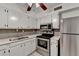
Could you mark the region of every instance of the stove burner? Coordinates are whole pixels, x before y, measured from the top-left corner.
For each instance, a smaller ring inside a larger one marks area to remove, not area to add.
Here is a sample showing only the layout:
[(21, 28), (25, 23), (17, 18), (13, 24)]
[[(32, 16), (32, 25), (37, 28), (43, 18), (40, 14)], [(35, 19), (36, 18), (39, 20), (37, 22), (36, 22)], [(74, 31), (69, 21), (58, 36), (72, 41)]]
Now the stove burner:
[(52, 34), (43, 34), (41, 35), (36, 37), (40, 38), (49, 39), (55, 35)]

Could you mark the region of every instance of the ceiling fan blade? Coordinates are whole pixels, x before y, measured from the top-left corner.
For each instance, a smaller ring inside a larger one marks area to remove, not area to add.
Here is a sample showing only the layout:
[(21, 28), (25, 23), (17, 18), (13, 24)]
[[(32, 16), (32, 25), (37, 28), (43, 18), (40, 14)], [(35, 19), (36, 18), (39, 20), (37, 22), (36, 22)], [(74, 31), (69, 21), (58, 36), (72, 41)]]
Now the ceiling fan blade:
[(30, 11), (32, 7), (28, 6), (27, 11)]
[(30, 11), (32, 8), (33, 4), (33, 2), (31, 6), (28, 5), (27, 11)]
[(47, 10), (47, 8), (43, 3), (39, 3), (40, 7), (44, 10)]

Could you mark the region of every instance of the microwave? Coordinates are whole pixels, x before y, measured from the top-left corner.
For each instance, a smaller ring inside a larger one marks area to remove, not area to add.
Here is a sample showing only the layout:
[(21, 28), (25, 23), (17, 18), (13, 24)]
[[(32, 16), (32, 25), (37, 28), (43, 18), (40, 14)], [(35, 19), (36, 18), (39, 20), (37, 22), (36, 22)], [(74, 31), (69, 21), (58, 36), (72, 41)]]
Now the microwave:
[(40, 25), (40, 29), (52, 29), (52, 24), (42, 24), (44, 25)]

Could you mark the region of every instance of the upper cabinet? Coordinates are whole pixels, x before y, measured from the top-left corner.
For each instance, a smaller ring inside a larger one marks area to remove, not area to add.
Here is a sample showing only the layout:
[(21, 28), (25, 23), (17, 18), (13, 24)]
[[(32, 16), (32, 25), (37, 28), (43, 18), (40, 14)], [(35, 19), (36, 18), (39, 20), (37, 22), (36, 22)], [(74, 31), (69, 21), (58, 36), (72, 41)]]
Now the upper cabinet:
[(22, 18), (21, 13), (16, 10), (8, 9), (8, 14), (7, 12), (8, 20), (8, 28), (20, 28), (20, 26)]
[(40, 24), (46, 24), (51, 23), (51, 14), (47, 14), (49, 15), (42, 16), (39, 20), (40, 20)]
[(59, 29), (59, 13), (57, 12), (53, 12), (51, 17), (52, 19), (53, 29)]
[(0, 28), (7, 28), (9, 26), (7, 25), (8, 19), (7, 12), (8, 12), (5, 7), (0, 6)]
[(35, 23), (37, 23), (35, 19), (30, 17), (28, 17), (28, 15), (21, 11), (17, 8), (12, 9), (14, 8), (12, 7), (10, 7), (8, 8), (4, 6), (0, 6), (0, 28), (3, 29), (1, 28), (12, 29), (36, 29), (37, 24)]

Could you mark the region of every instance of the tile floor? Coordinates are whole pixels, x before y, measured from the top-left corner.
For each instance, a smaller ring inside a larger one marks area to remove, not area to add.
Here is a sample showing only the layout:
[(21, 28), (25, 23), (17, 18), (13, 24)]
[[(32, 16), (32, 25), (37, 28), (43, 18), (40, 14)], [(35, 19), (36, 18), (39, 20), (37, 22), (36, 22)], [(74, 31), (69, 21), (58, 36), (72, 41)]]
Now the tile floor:
[(29, 56), (42, 56), (42, 55), (35, 51), (36, 52), (34, 52)]

